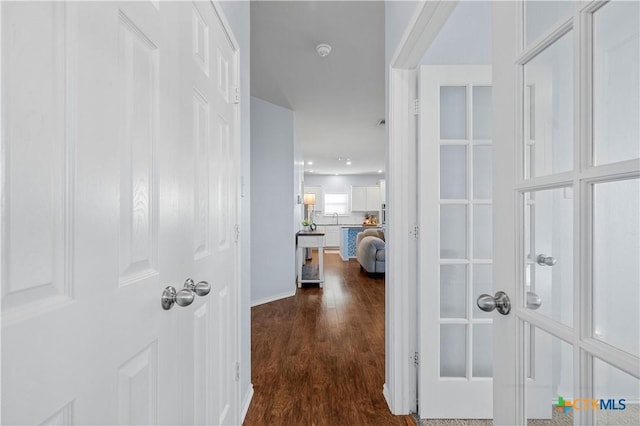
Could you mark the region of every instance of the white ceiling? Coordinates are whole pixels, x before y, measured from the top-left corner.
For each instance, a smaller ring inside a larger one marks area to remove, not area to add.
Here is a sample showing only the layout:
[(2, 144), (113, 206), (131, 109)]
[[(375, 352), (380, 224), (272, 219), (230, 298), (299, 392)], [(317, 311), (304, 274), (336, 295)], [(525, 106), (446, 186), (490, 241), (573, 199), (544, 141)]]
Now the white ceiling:
[[(305, 171), (317, 174), (370, 174), (384, 169), (384, 150), (385, 128), (376, 124), (384, 115), (384, 1), (287, 1), (283, 2), (257, 1), (251, 3), (251, 95), (294, 111), (298, 136), (305, 161), (312, 161), (313, 165), (305, 165)], [(331, 54), (321, 59), (314, 49), (321, 42), (332, 46)], [(345, 165), (345, 158), (351, 158), (352, 166)]]

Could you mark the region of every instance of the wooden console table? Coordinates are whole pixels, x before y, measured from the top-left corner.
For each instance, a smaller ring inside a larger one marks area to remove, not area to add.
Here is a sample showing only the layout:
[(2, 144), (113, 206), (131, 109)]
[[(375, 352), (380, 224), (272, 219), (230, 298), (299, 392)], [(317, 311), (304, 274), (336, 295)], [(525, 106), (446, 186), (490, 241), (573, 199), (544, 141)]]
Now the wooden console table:
[[(309, 232), (301, 231), (296, 234), (296, 247), (297, 269), (297, 285), (299, 289), (303, 283), (317, 283), (322, 289), (324, 280), (323, 263), (323, 248), (325, 245), (325, 234), (321, 232)], [(304, 252), (304, 248), (318, 248), (318, 257), (319, 261), (318, 265), (305, 265)]]

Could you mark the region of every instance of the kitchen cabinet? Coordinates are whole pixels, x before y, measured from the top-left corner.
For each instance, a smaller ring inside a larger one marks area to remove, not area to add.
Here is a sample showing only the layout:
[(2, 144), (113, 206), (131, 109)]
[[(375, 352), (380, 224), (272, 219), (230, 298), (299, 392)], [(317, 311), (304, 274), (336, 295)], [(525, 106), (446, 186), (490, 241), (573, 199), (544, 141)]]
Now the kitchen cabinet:
[(325, 242), (325, 247), (340, 247), (340, 227), (336, 226), (327, 226), (324, 228)]
[(367, 211), (376, 212), (380, 210), (380, 188), (377, 186), (351, 186), (351, 211)]
[(380, 191), (378, 186), (373, 186), (371, 187), (366, 187), (366, 211), (380, 211)]
[(318, 226), (316, 231), (322, 231), (325, 235), (325, 247), (336, 248), (340, 246), (340, 227), (336, 226)]
[(351, 211), (366, 211), (366, 202), (367, 192), (366, 187), (360, 186), (351, 186)]
[(384, 179), (379, 181), (380, 197), (380, 203), (382, 204), (386, 204), (386, 179), (385, 181)]

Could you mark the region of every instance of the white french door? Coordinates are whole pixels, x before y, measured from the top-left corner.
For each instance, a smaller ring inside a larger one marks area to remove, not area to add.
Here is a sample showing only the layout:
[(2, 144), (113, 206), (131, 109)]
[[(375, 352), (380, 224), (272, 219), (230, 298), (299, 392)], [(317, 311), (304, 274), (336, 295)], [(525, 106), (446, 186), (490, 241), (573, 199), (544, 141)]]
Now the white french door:
[[(237, 389), (235, 361), (237, 357), (236, 252), (233, 232), (236, 221), (237, 119), (231, 88), (237, 77), (237, 52), (212, 3), (148, 2), (0, 2), (2, 57), (2, 402), (2, 424), (237, 424)], [(187, 277), (210, 282), (213, 288), (208, 296), (195, 296), (191, 305), (162, 310), (160, 298), (168, 284), (181, 290)], [(196, 86), (194, 70), (202, 59), (210, 66), (207, 78), (217, 84)], [(201, 146), (206, 145), (212, 163), (202, 163)], [(207, 116), (201, 116), (194, 100), (204, 100)], [(200, 241), (211, 243), (203, 256)], [(199, 9), (202, 22), (194, 17)]]
[(418, 217), (421, 234), (419, 245), (419, 341), (421, 358), (419, 369), (419, 413), (421, 418), (492, 418), (492, 320), (490, 315), (478, 309), (473, 301), (480, 295), (492, 289), (492, 203), (491, 66), (421, 66), (420, 71), (420, 100), (418, 190), (420, 200)]
[(616, 424), (637, 422), (640, 397), (640, 273), (638, 262), (640, 255), (640, 68), (640, 4), (636, 2), (523, 2), (494, 2), (493, 82), (494, 140), (494, 291), (505, 291), (510, 299), (510, 313), (503, 315), (493, 311), (494, 401), (494, 424), (524, 424), (533, 419), (549, 419), (576, 424)]

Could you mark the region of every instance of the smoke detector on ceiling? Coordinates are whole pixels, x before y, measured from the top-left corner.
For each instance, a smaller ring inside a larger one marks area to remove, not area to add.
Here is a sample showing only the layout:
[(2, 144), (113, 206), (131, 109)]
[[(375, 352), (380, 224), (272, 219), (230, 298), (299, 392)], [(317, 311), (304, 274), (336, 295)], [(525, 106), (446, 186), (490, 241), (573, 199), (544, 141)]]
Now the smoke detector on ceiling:
[(316, 46), (316, 50), (317, 52), (320, 57), (325, 57), (329, 55), (332, 49), (330, 45), (326, 44), (320, 44)]

